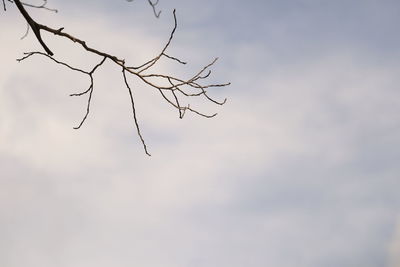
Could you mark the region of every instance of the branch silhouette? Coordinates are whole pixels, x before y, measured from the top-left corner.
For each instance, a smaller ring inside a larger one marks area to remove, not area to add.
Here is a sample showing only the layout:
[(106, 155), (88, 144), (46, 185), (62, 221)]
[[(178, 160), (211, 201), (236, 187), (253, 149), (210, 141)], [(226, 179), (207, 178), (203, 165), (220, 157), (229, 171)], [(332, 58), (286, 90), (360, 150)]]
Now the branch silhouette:
[[(153, 72), (153, 67), (163, 58), (185, 65), (186, 63), (176, 57), (169, 55), (167, 51), (174, 37), (178, 25), (175, 9), (173, 13), (174, 24), (168, 40), (160, 52), (151, 59), (137, 66), (127, 65), (125, 59), (100, 50), (88, 45), (85, 40), (76, 37), (64, 31), (64, 27), (56, 29), (36, 22), (30, 15), (24, 7), (27, 6), (37, 8), (44, 8), (48, 10), (55, 11), (46, 7), (47, 1), (40, 5), (36, 6), (22, 3), (20, 0), (8, 1), (15, 4), (33, 32), (46, 53), (38, 51), (28, 52), (24, 53), (23, 57), (16, 60), (20, 62), (36, 55), (48, 58), (55, 63), (63, 66), (73, 71), (79, 72), (89, 77), (90, 81), (88, 89), (70, 96), (78, 97), (88, 95), (88, 98), (85, 115), (79, 124), (73, 129), (78, 129), (84, 124), (90, 113), (91, 102), (94, 89), (94, 73), (108, 60), (121, 68), (124, 82), (129, 94), (134, 123), (145, 153), (150, 156), (148, 149), (140, 129), (132, 90), (127, 77), (128, 74), (139, 79), (146, 85), (159, 91), (163, 99), (179, 112), (179, 118), (183, 119), (187, 112), (191, 112), (197, 115), (207, 118), (211, 118), (217, 115), (216, 113), (212, 114), (206, 114), (188, 105), (181, 105), (181, 98), (203, 97), (207, 100), (217, 105), (225, 105), (226, 99), (219, 101), (210, 97), (207, 91), (212, 88), (223, 87), (230, 85), (230, 83), (208, 84), (202, 82), (212, 75), (210, 68), (217, 62), (218, 58), (216, 58), (199, 70), (188, 79), (179, 78), (172, 75)], [(54, 53), (46, 44), (41, 35), (41, 31), (51, 33), (59, 37), (67, 39), (79, 45), (85, 50), (100, 57), (99, 63), (94, 66), (91, 70), (87, 71), (80, 68), (74, 67), (67, 63), (54, 58)], [(160, 12), (155, 11), (158, 1), (153, 2), (149, 0), (149, 4), (152, 6), (155, 16), (159, 18)]]

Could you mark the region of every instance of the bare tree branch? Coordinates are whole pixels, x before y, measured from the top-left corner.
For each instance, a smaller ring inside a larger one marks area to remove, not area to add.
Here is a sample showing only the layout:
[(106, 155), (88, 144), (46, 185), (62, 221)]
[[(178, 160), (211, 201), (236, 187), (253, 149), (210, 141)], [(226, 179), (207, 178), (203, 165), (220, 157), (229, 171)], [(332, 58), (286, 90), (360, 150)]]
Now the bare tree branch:
[[(89, 76), (90, 82), (88, 89), (79, 93), (71, 94), (71, 96), (82, 96), (88, 94), (88, 99), (85, 114), (79, 125), (73, 129), (79, 129), (89, 116), (92, 97), (94, 89), (94, 74), (99, 67), (108, 59), (122, 69), (122, 72), (125, 85), (128, 89), (135, 126), (140, 139), (146, 154), (150, 156), (139, 126), (132, 90), (127, 79), (127, 73), (136, 77), (147, 85), (159, 91), (164, 100), (177, 110), (181, 119), (184, 117), (187, 111), (206, 118), (212, 118), (218, 114), (206, 114), (194, 108), (192, 108), (190, 104), (182, 105), (182, 98), (203, 97), (208, 101), (218, 105), (225, 105), (226, 99), (218, 101), (209, 96), (207, 89), (227, 86), (231, 83), (211, 84), (203, 84), (201, 83), (211, 75), (210, 68), (218, 61), (218, 57), (202, 68), (188, 79), (179, 78), (169, 74), (162, 74), (152, 72), (153, 67), (163, 58), (174, 61), (181, 64), (187, 63), (175, 57), (168, 55), (167, 51), (174, 37), (178, 25), (175, 9), (173, 12), (174, 26), (166, 43), (159, 53), (154, 57), (146, 62), (138, 66), (130, 66), (126, 64), (125, 59), (116, 56), (102, 51), (88, 45), (85, 41), (65, 32), (63, 27), (56, 29), (37, 23), (27, 12), (20, 0), (13, 0), (20, 12), (34, 32), (36, 37), (46, 53), (40, 52), (34, 52), (24, 53), (23, 57), (17, 60), (20, 62), (34, 55), (44, 56), (50, 59), (54, 62), (70, 69)], [(90, 53), (100, 56), (102, 60), (89, 71), (86, 71), (80, 68), (74, 67), (64, 62), (53, 58), (54, 54), (48, 47), (40, 35), (42, 30), (71, 41), (78, 44), (85, 50)], [(159, 1), (153, 2), (149, 0), (149, 4), (153, 7), (154, 10)], [(32, 6), (40, 8), (48, 2), (44, 1), (43, 5), (39, 6)]]
[[(148, 0), (149, 5), (152, 7), (153, 11), (154, 14), (156, 18), (160, 18), (159, 17), (161, 13), (161, 11), (159, 11), (157, 12), (156, 8), (157, 4), (158, 6), (159, 0), (155, 0), (155, 2), (153, 2), (150, 0)], [(133, 0), (126, 0), (129, 2), (133, 2)]]

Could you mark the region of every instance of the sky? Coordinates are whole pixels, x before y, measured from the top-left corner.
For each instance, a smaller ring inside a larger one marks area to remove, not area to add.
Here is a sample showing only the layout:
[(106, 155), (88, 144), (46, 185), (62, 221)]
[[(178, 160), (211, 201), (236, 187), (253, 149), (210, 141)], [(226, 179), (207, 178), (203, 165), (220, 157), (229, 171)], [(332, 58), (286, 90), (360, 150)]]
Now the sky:
[[(209, 83), (231, 82), (230, 87), (210, 89), (208, 93), (217, 99), (229, 99), (223, 107), (201, 99), (188, 99), (193, 106), (205, 112), (219, 114), (214, 119), (206, 119), (189, 113), (182, 121), (176, 111), (163, 100), (159, 93), (134, 77), (130, 77), (141, 131), (152, 156), (146, 156), (136, 132), (128, 95), (119, 69), (108, 61), (94, 73), (94, 91), (90, 116), (80, 130), (73, 130), (86, 111), (86, 97), (72, 98), (68, 95), (87, 89), (89, 78), (55, 64), (45, 57), (33, 57), (20, 63), (16, 61), (26, 51), (42, 51), (33, 34), (20, 41), (27, 27), (13, 4), (7, 3), (7, 11), (0, 15), (0, 226), (0, 267), (104, 267), (108, 266), (175, 267), (310, 267), (331, 266), (354, 267), (400, 267), (400, 89), (400, 15), (400, 2), (392, 0), (281, 0), (227, 1), (161, 0), (157, 8), (162, 11), (160, 18), (156, 19), (146, 1), (100, 0), (74, 1), (49, 0), (48, 5), (59, 10), (57, 14), (42, 10), (28, 10), (38, 22), (56, 28), (65, 27), (64, 31), (86, 40), (90, 45), (123, 58), (133, 65), (139, 65), (159, 53), (168, 39), (173, 26), (172, 10), (177, 9), (178, 29), (167, 53), (188, 62), (185, 66), (164, 60), (156, 67), (158, 72), (188, 78), (217, 57)], [(101, 60), (66, 40), (43, 32), (43, 37), (58, 59), (88, 70)]]

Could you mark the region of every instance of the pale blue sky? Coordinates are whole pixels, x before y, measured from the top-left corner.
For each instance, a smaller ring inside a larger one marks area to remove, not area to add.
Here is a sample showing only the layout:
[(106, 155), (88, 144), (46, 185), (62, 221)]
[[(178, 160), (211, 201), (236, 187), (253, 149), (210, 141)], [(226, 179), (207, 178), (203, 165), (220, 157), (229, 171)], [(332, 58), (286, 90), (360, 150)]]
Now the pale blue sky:
[[(142, 132), (153, 156), (149, 158), (144, 155), (132, 122), (128, 98), (119, 70), (106, 63), (95, 76), (95, 91), (91, 116), (80, 131), (72, 130), (84, 112), (85, 99), (71, 99), (67, 95), (86, 87), (87, 79), (53, 64), (44, 58), (35, 58), (18, 65), (14, 60), (24, 52), (40, 48), (33, 35), (20, 42), (26, 24), (11, 5), (0, 17), (2, 46), (0, 72), (0, 266), (9, 267), (104, 267), (108, 266), (175, 267), (311, 267), (330, 266), (353, 267), (400, 267), (400, 164), (400, 74), (399, 1), (341, 1), (315, 0), (269, 1), (196, 1), (160, 0), (161, 18), (155, 19), (145, 1), (49, 1), (49, 5), (61, 9), (57, 15), (37, 10), (31, 14), (37, 19), (86, 39), (88, 43), (121, 56), (133, 64), (139, 64), (159, 51), (167, 39), (172, 26), (172, 9), (177, 8), (179, 26), (169, 52), (191, 63), (185, 67), (164, 63), (159, 70), (188, 77), (217, 56), (221, 59), (214, 67), (212, 82), (232, 81), (231, 87), (209, 91), (216, 98), (229, 98), (224, 108), (199, 101), (194, 105), (210, 112), (218, 112), (219, 116), (211, 120), (189, 116), (182, 122), (158, 94), (136, 80), (132, 81)], [(88, 69), (96, 60), (68, 43), (46, 34), (45, 38), (59, 58)]]

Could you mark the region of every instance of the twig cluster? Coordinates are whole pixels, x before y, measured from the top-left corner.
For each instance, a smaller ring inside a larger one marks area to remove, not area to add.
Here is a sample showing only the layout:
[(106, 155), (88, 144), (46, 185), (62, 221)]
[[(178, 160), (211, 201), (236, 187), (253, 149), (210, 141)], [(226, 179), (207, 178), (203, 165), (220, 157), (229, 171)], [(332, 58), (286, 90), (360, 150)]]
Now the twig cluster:
[[(130, 66), (126, 64), (125, 60), (87, 45), (85, 41), (64, 32), (64, 28), (54, 29), (38, 23), (30, 17), (20, 0), (13, 0), (20, 12), (24, 17), (42, 46), (46, 53), (36, 51), (25, 53), (23, 57), (17, 60), (20, 62), (35, 55), (45, 56), (54, 62), (73, 70), (89, 76), (90, 84), (87, 90), (79, 93), (71, 94), (71, 96), (81, 96), (88, 95), (88, 99), (86, 108), (86, 112), (78, 126), (73, 129), (79, 129), (86, 120), (90, 112), (91, 103), (94, 86), (94, 74), (99, 67), (103, 65), (107, 59), (117, 65), (122, 71), (122, 76), (130, 97), (132, 111), (136, 129), (146, 154), (150, 155), (143, 137), (141, 133), (138, 121), (133, 94), (127, 78), (127, 74), (133, 75), (149, 86), (159, 91), (162, 97), (173, 107), (179, 112), (179, 116), (181, 120), (188, 111), (207, 118), (212, 118), (218, 114), (206, 114), (188, 105), (181, 105), (181, 97), (203, 97), (214, 104), (221, 105), (225, 104), (226, 100), (218, 101), (212, 98), (208, 94), (207, 89), (211, 88), (228, 86), (231, 83), (211, 84), (203, 84), (202, 81), (210, 76), (211, 72), (210, 68), (216, 63), (217, 58), (212, 61), (201, 69), (190, 78), (186, 79), (179, 78), (168, 74), (161, 74), (152, 72), (153, 67), (158, 63), (161, 58), (165, 58), (181, 64), (187, 63), (166, 53), (173, 39), (177, 26), (176, 10), (173, 10), (174, 26), (167, 42), (159, 54), (148, 61), (138, 66)], [(70, 65), (54, 58), (54, 53), (47, 46), (43, 40), (40, 33), (42, 30), (67, 39), (78, 44), (88, 52), (99, 56), (101, 59), (91, 70), (87, 71)], [(148, 1), (152, 7), (157, 18), (161, 12), (155, 12), (155, 6), (159, 3)], [(41, 7), (46, 5), (46, 0), (43, 5)]]

